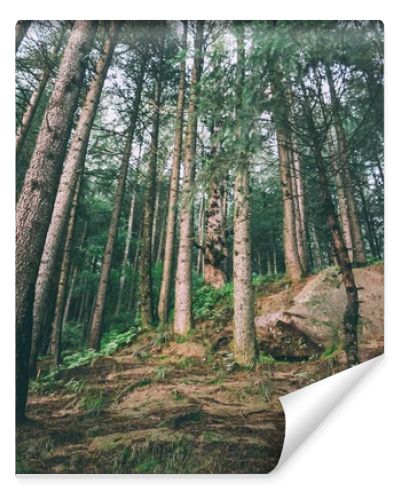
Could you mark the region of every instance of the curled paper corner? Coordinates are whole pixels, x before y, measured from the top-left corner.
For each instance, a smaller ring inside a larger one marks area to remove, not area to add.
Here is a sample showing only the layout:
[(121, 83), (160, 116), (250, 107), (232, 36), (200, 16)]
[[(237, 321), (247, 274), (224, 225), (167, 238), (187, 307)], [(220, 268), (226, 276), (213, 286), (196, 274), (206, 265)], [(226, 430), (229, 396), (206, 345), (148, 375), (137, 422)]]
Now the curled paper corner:
[(383, 355), (381, 355), (351, 368), (279, 398), (285, 412), (285, 437), (282, 452), (278, 464), (271, 473), (278, 473), (280, 470), (297, 451), (303, 443), (326, 418), (338, 406), (363, 378), (383, 360)]

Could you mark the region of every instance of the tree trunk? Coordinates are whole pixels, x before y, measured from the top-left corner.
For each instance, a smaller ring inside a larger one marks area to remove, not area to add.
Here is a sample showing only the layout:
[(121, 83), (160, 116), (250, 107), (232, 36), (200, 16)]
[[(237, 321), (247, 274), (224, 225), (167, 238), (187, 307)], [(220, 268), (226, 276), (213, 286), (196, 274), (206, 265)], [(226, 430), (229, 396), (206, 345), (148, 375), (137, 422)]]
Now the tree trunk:
[(174, 333), (184, 335), (188, 334), (193, 325), (191, 288), (192, 284), (192, 260), (193, 238), (193, 190), (195, 175), (195, 162), (197, 135), (197, 112), (200, 87), (199, 83), (203, 64), (203, 45), (204, 21), (197, 21), (195, 45), (195, 54), (192, 71), (188, 111), (188, 119), (185, 142), (184, 166), (180, 220), (180, 234), (177, 261), (175, 288), (174, 327)]
[(111, 271), (111, 267), (115, 244), (117, 237), (119, 220), (125, 188), (134, 135), (141, 99), (144, 75), (144, 58), (142, 64), (138, 79), (134, 103), (126, 136), (126, 140), (123, 154), (119, 170), (116, 189), (108, 234), (107, 242), (105, 247), (99, 282), (90, 329), (88, 341), (88, 347), (99, 351), (101, 339), (101, 330), (103, 321), (106, 295)]
[(339, 209), (339, 217), (343, 233), (344, 242), (348, 251), (349, 259), (352, 264), (353, 260), (353, 246), (350, 221), (348, 209), (341, 171), (339, 169), (337, 162), (337, 155), (335, 151), (333, 135), (329, 132), (328, 137), (328, 148), (332, 166), (334, 171), (334, 175)]
[(16, 39), (15, 48), (15, 53), (17, 53), (19, 47), (28, 30), (31, 23), (31, 21), (19, 21), (16, 23), (15, 30)]
[(277, 125), (277, 138), (279, 161), (283, 199), (284, 225), (283, 233), (286, 270), (292, 281), (298, 281), (304, 277), (304, 273), (301, 264), (298, 249), (296, 233), (296, 223), (292, 188), (292, 184), (290, 168), (290, 153), (288, 147), (288, 138), (285, 131)]
[(340, 114), (340, 105), (337, 96), (330, 67), (326, 65), (326, 71), (330, 92), (337, 140), (339, 152), (338, 156), (340, 163), (343, 181), (343, 185), (346, 197), (352, 237), (354, 262), (356, 264), (364, 264), (366, 260), (364, 245), (362, 237), (362, 233), (358, 215), (357, 206), (354, 194), (354, 189), (349, 166), (347, 142)]
[(199, 247), (197, 257), (196, 271), (197, 275), (204, 274), (204, 252), (203, 248), (204, 244), (204, 237), (205, 215), (205, 198), (203, 193), (201, 200), (199, 209), (198, 230), (198, 239)]
[(273, 236), (273, 266), (274, 274), (276, 275), (278, 274), (278, 270), (277, 253), (277, 247), (275, 238)]
[(225, 271), (225, 261), (228, 253), (226, 239), (223, 214), (224, 185), (213, 178), (210, 189), (208, 209), (207, 212), (207, 223), (204, 260), (204, 281), (215, 288), (222, 288), (227, 282), (227, 277)]
[[(52, 72), (48, 62), (40, 76), (38, 85), (33, 91), (26, 109), (23, 114), (21, 122), (16, 134), (16, 155), (17, 163), (32, 123), (42, 95), (45, 89), (51, 73)], [(49, 58), (54, 59), (57, 55), (63, 42), (66, 29), (64, 25), (59, 35), (57, 43)]]
[(162, 259), (162, 256), (164, 247), (165, 231), (167, 210), (167, 206), (165, 206), (163, 210), (163, 212), (161, 220), (161, 227), (159, 233), (158, 249), (157, 252), (155, 261), (156, 263), (160, 263)]
[(154, 322), (153, 298), (152, 287), (152, 228), (154, 213), (154, 206), (157, 175), (157, 165), (160, 112), (163, 72), (165, 35), (164, 35), (159, 57), (159, 70), (156, 78), (154, 92), (154, 110), (152, 118), (152, 125), (150, 149), (147, 176), (147, 186), (145, 196), (143, 215), (142, 242), (142, 246), (140, 266), (140, 293), (141, 301), (140, 305), (142, 325), (149, 328)]
[(151, 238), (151, 245), (152, 263), (154, 264), (156, 261), (156, 255), (157, 233), (158, 233), (157, 228), (159, 228), (160, 219), (162, 216), (161, 212), (162, 210), (161, 204), (162, 192), (162, 169), (161, 169), (158, 176), (156, 171), (156, 178), (159, 177), (156, 181), (155, 186), (155, 192), (156, 192), (152, 223)]
[(299, 257), (302, 270), (306, 275), (309, 271), (309, 259), (307, 241), (307, 239), (305, 205), (302, 171), (300, 157), (296, 140), (292, 137), (292, 157), (293, 163), (292, 176), (294, 199), (294, 206), (296, 229), (296, 237)]
[(91, 46), (97, 24), (93, 21), (76, 21), (72, 31), (60, 65), (54, 88), (38, 136), (35, 149), (27, 172), (21, 194), (17, 205), (16, 224), (16, 415), (17, 421), (23, 421), (25, 417), (25, 410), (28, 386), (29, 368), (32, 328), (32, 314), (35, 283), (48, 228), (66, 149), (78, 100), (79, 92), (85, 69), (86, 57)]
[[(70, 267), (73, 242), (74, 238), (74, 232), (76, 224), (78, 206), (82, 180), (82, 172), (78, 180), (74, 196), (72, 203), (65, 244), (57, 292), (55, 312), (52, 326), (51, 341), (51, 351), (53, 355), (53, 361), (56, 366), (60, 364), (61, 360), (61, 343), (63, 319), (63, 315), (65, 303), (65, 297), (67, 288), (67, 284)], [(85, 233), (83, 233), (83, 238), (85, 237)]]
[(376, 234), (375, 230), (373, 226), (373, 221), (370, 215), (368, 208), (367, 203), (364, 192), (364, 186), (361, 180), (358, 184), (358, 192), (359, 190), (362, 206), (362, 208), (367, 229), (367, 238), (370, 246), (370, 250), (374, 258), (381, 258), (378, 242), (376, 238)]
[[(175, 122), (175, 129), (173, 155), (169, 194), (164, 255), (163, 266), (163, 270), (158, 307), (158, 318), (162, 326), (167, 322), (169, 307), (171, 288), (174, 243), (175, 235), (175, 227), (179, 186), (180, 164), (181, 159), (182, 139), (183, 118), (185, 95), (185, 83), (186, 57), (180, 61), (180, 74), (177, 103)], [(185, 22), (183, 27), (182, 44), (182, 49), (186, 51), (187, 41), (187, 23)]]
[[(303, 183), (301, 163), (297, 140), (293, 132), (290, 135), (290, 145), (291, 170), (292, 190), (294, 217), (296, 234), (297, 248), (301, 267), (304, 275), (307, 275), (309, 271), (309, 259), (307, 243), (306, 228), (306, 221), (305, 204)], [(287, 99), (289, 110), (289, 122), (294, 120), (294, 113), (292, 89), (290, 87), (287, 95)]]
[(336, 215), (334, 206), (329, 188), (329, 182), (324, 163), (322, 153), (322, 145), (319, 139), (313, 116), (304, 87), (303, 88), (305, 99), (305, 108), (309, 130), (313, 143), (313, 151), (315, 158), (319, 183), (319, 188), (327, 219), (327, 224), (331, 234), (334, 254), (341, 272), (346, 292), (347, 303), (343, 319), (345, 336), (344, 345), (347, 361), (349, 367), (359, 363), (357, 334), (359, 314), (359, 310), (358, 293), (354, 278), (352, 267)]
[(75, 286), (76, 279), (78, 275), (78, 267), (74, 267), (71, 277), (69, 285), (68, 292), (65, 304), (63, 315), (63, 329), (64, 327), (66, 322), (68, 321), (71, 304), (73, 291)]
[[(50, 282), (60, 255), (64, 239), (72, 202), (78, 180), (82, 175), (90, 133), (100, 98), (104, 82), (116, 42), (119, 30), (119, 23), (112, 23), (109, 35), (104, 44), (103, 51), (98, 60), (93, 78), (83, 104), (79, 119), (68, 153), (64, 166), (54, 206), (50, 225), (47, 234), (46, 241), (41, 260), (35, 291), (35, 300), (33, 316), (33, 345), (40, 344), (41, 327), (43, 315), (46, 308), (50, 291)], [(36, 363), (37, 350), (33, 349), (30, 366), (35, 367)]]
[(129, 215), (128, 219), (127, 232), (123, 257), (121, 269), (121, 274), (119, 282), (118, 296), (117, 301), (115, 312), (115, 316), (119, 316), (121, 311), (121, 307), (124, 287), (126, 278), (126, 271), (128, 260), (131, 240), (132, 238), (132, 234), (134, 215), (135, 203), (136, 195), (135, 191), (133, 191), (131, 199)]
[(283, 211), (284, 215), (283, 228), (283, 236), (285, 260), (286, 271), (292, 281), (298, 281), (304, 277), (304, 271), (302, 267), (299, 255), (296, 231), (296, 218), (294, 198), (295, 194), (292, 189), (292, 173), (291, 162), (292, 158), (291, 149), (291, 138), (289, 118), (290, 112), (289, 105), (287, 101), (287, 93), (282, 86), (286, 84), (283, 75), (278, 63), (276, 63), (274, 84), (273, 89), (276, 102), (274, 112), (279, 161), (280, 174), (283, 200)]
[(248, 152), (248, 137), (245, 114), (247, 110), (243, 110), (243, 96), (245, 73), (245, 60), (244, 27), (242, 23), (237, 28), (237, 79), (236, 84), (237, 156), (234, 201), (234, 227), (233, 260), (234, 308), (234, 334), (235, 356), (238, 363), (244, 365), (253, 365), (258, 353), (254, 320), (251, 261), (250, 210), (250, 204)]
[[(134, 259), (132, 264), (131, 275), (131, 281), (128, 298), (127, 309), (129, 312), (130, 310), (134, 319), (135, 314), (137, 295), (137, 289), (136, 285), (137, 279), (137, 273), (140, 255), (141, 247), (139, 241), (136, 246)], [(140, 228), (139, 235), (142, 233), (142, 228)]]

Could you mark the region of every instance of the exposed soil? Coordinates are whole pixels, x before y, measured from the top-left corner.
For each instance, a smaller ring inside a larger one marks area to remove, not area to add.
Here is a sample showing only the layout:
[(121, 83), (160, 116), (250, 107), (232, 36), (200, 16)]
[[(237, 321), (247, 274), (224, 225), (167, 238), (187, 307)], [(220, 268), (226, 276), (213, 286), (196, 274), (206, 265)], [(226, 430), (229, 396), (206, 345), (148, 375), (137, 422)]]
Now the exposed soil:
[[(217, 325), (210, 321), (199, 323), (195, 333), (185, 342), (178, 338), (158, 346), (153, 332), (144, 333), (130, 346), (112, 356), (97, 358), (89, 365), (62, 371), (59, 376), (62, 383), (45, 394), (30, 395), (28, 410), (29, 422), (17, 428), (17, 472), (25, 473), (267, 473), (277, 465), (283, 444), (285, 421), (279, 397), (345, 369), (345, 358), (340, 346), (341, 332), (342, 302), (332, 270), (328, 270), (294, 287), (273, 285), (257, 298), (257, 319), (259, 343), (264, 355), (262, 363), (254, 370), (239, 369), (234, 362), (231, 348), (232, 326), (228, 317)], [(360, 333), (360, 357), (365, 360), (380, 354), (383, 349), (383, 265), (356, 270), (357, 284), (362, 283), (362, 308), (363, 320)], [(320, 356), (333, 340), (337, 341), (338, 348)], [(310, 327), (310, 319), (318, 322), (323, 333)], [(273, 355), (275, 359), (267, 358), (266, 354)]]

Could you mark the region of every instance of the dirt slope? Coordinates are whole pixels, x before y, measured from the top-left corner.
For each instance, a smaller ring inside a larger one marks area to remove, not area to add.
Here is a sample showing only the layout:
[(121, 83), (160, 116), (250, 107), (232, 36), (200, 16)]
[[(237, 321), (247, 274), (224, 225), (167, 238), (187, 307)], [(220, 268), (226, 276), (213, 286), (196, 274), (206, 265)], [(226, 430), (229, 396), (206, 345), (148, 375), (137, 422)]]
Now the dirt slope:
[[(264, 356), (260, 365), (254, 371), (236, 368), (231, 350), (232, 326), (229, 317), (222, 321), (204, 321), (198, 325), (196, 333), (187, 340), (166, 338), (157, 341), (155, 332), (144, 333), (129, 347), (112, 356), (97, 358), (89, 365), (61, 371), (54, 384), (40, 385), (29, 400), (28, 416), (32, 421), (17, 428), (17, 472), (24, 473), (265, 473), (275, 467), (280, 455), (284, 437), (284, 415), (278, 397), (344, 369), (344, 357), (340, 349), (322, 357), (320, 352), (335, 339), (341, 339), (340, 318), (344, 307), (340, 289), (333, 270), (327, 270), (295, 287), (271, 284), (257, 300), (257, 320), (260, 345), (265, 354), (275, 350), (285, 361), (276, 361)], [(356, 270), (357, 283), (364, 286), (362, 311), (361, 358), (365, 359), (380, 354), (383, 348), (383, 282), (382, 267)]]

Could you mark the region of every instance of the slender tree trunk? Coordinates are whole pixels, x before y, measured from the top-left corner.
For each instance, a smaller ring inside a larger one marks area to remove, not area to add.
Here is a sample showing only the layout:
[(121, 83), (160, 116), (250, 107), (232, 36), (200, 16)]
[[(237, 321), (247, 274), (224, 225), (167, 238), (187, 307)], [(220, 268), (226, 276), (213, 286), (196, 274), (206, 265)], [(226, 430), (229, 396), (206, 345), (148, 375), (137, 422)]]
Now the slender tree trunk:
[(65, 304), (63, 315), (63, 329), (64, 327), (66, 322), (68, 321), (71, 304), (73, 291), (75, 286), (76, 279), (78, 275), (78, 267), (74, 267), (74, 268), (71, 274), (71, 277), (68, 290), (67, 298)]
[(273, 266), (274, 274), (276, 275), (278, 274), (278, 270), (277, 253), (277, 248), (275, 238), (273, 240)]
[(283, 236), (284, 242), (285, 263), (287, 271), (291, 280), (297, 281), (304, 277), (304, 272), (301, 265), (298, 249), (296, 233), (296, 224), (290, 167), (290, 155), (288, 147), (288, 139), (285, 131), (277, 125), (277, 139), (282, 190), (283, 198), (284, 224)]
[(134, 216), (135, 203), (136, 195), (135, 191), (133, 191), (131, 199), (129, 215), (128, 219), (127, 232), (123, 257), (121, 269), (121, 274), (119, 282), (118, 296), (116, 305), (115, 314), (118, 318), (119, 314), (120, 316), (122, 300), (126, 277), (126, 269), (128, 261), (129, 255), (130, 245), (132, 237), (132, 233)]
[(101, 269), (99, 285), (98, 286), (88, 340), (89, 347), (99, 351), (101, 339), (101, 330), (103, 321), (106, 295), (111, 271), (111, 267), (115, 244), (117, 237), (119, 221), (125, 188), (134, 135), (141, 99), (144, 75), (144, 59), (138, 79), (134, 103), (126, 136), (126, 140), (119, 170), (116, 189), (107, 240)]
[[(103, 85), (111, 59), (120, 27), (118, 21), (110, 26), (110, 32), (104, 44), (103, 51), (97, 63), (95, 73), (81, 110), (80, 117), (70, 146), (61, 177), (51, 219), (41, 260), (35, 291), (35, 302), (33, 316), (33, 345), (40, 344), (40, 340), (42, 320), (50, 292), (50, 282), (60, 255), (63, 244), (72, 202), (78, 180), (82, 175), (90, 133), (100, 98)], [(37, 351), (34, 347), (31, 358), (31, 368), (36, 366)]]
[(159, 70), (156, 78), (154, 92), (154, 110), (152, 118), (152, 125), (150, 149), (147, 176), (147, 186), (145, 196), (143, 216), (142, 241), (142, 246), (140, 266), (140, 276), (141, 318), (143, 326), (150, 327), (154, 321), (152, 282), (152, 228), (154, 213), (154, 206), (157, 175), (157, 165), (160, 113), (160, 109), (162, 88), (165, 42), (165, 38), (163, 38), (160, 50), (159, 63)]
[(18, 49), (30, 26), (31, 22), (32, 21), (18, 21), (16, 24), (15, 28), (16, 40), (15, 49), (15, 53), (17, 53)]
[(244, 27), (242, 23), (237, 26), (237, 51), (236, 110), (237, 130), (236, 134), (237, 146), (237, 159), (234, 198), (234, 228), (233, 261), (234, 307), (234, 334), (235, 356), (238, 363), (244, 365), (253, 365), (258, 354), (254, 320), (251, 259), (251, 247), (250, 224), (251, 211), (250, 202), (250, 186), (248, 156), (248, 137), (245, 114), (247, 110), (243, 110), (243, 97), (245, 73), (245, 60)]
[[(169, 193), (164, 256), (163, 265), (163, 270), (158, 307), (158, 317), (162, 326), (167, 322), (171, 290), (175, 228), (177, 205), (179, 190), (179, 182), (182, 140), (183, 119), (185, 96), (185, 87), (186, 57), (180, 61), (180, 74), (177, 103), (175, 122), (175, 129), (173, 155), (171, 175)], [(182, 49), (186, 51), (187, 41), (187, 23), (185, 22), (183, 28), (182, 45)]]
[(35, 149), (27, 172), (21, 194), (17, 205), (16, 224), (16, 415), (17, 421), (23, 421), (25, 417), (25, 409), (27, 396), (32, 329), (32, 314), (35, 283), (48, 228), (68, 140), (72, 126), (73, 116), (78, 103), (79, 92), (85, 69), (85, 60), (91, 46), (97, 24), (93, 21), (76, 21), (72, 31), (61, 62), (53, 91), (38, 136)]
[(353, 262), (353, 246), (350, 221), (345, 191), (344, 189), (342, 176), (337, 163), (337, 155), (335, 151), (333, 135), (329, 132), (328, 137), (328, 148), (332, 166), (335, 174), (334, 178), (335, 178), (336, 189), (338, 201), (339, 213), (339, 217), (343, 232), (343, 236), (346, 247), (347, 248), (350, 262)]
[(195, 54), (192, 72), (188, 111), (188, 119), (185, 146), (183, 181), (181, 201), (180, 226), (180, 234), (177, 261), (175, 288), (174, 327), (174, 333), (184, 335), (188, 334), (193, 325), (191, 288), (192, 284), (192, 261), (193, 239), (193, 190), (195, 175), (195, 162), (197, 135), (197, 120), (199, 92), (199, 84), (203, 63), (203, 45), (204, 21), (197, 21), (195, 45)]
[(309, 259), (307, 241), (306, 219), (305, 206), (304, 192), (302, 174), (301, 161), (296, 140), (292, 137), (292, 147), (293, 171), (292, 175), (294, 199), (294, 205), (296, 228), (296, 237), (300, 262), (304, 274), (309, 273)]
[(159, 234), (159, 237), (158, 248), (155, 263), (160, 263), (162, 259), (163, 251), (164, 247), (165, 233), (166, 220), (167, 212), (167, 206), (165, 206), (163, 210), (163, 212), (161, 220), (161, 226)]
[(325, 67), (330, 91), (333, 108), (333, 115), (335, 123), (336, 136), (338, 144), (339, 153), (338, 156), (340, 163), (349, 216), (352, 236), (354, 264), (364, 264), (366, 260), (364, 245), (362, 237), (362, 233), (358, 215), (357, 206), (354, 194), (354, 189), (349, 166), (347, 142), (340, 114), (340, 107), (336, 92), (330, 67), (327, 64)]
[(285, 83), (279, 64), (277, 62), (275, 70), (274, 91), (276, 102), (274, 113), (275, 117), (280, 174), (283, 199), (283, 214), (284, 212), (283, 236), (285, 260), (286, 271), (292, 281), (298, 281), (304, 277), (304, 271), (302, 267), (299, 255), (296, 231), (296, 223), (295, 204), (294, 200), (295, 194), (292, 189), (291, 146), (291, 139), (289, 119), (290, 112), (287, 100), (287, 93), (282, 87)]
[[(131, 281), (128, 298), (127, 310), (132, 312), (132, 316), (135, 317), (135, 313), (137, 296), (137, 289), (136, 285), (137, 281), (137, 274), (141, 250), (141, 246), (138, 241), (136, 246), (134, 260), (133, 259), (131, 274), (132, 274)], [(142, 231), (140, 228), (139, 235)]]
[(160, 170), (159, 176), (155, 175), (158, 179), (155, 184), (155, 190), (156, 194), (155, 199), (155, 204), (153, 212), (152, 226), (151, 235), (151, 246), (152, 262), (155, 263), (156, 261), (156, 253), (157, 233), (158, 233), (157, 229), (159, 225), (161, 214), (162, 182), (162, 173)]
[(381, 258), (379, 250), (378, 242), (375, 238), (375, 231), (373, 227), (373, 223), (369, 212), (367, 202), (365, 197), (363, 184), (361, 180), (358, 184), (358, 190), (360, 194), (361, 202), (367, 229), (367, 237), (372, 255), (376, 258)]
[[(40, 76), (38, 85), (33, 91), (26, 109), (23, 114), (20, 126), (18, 128), (16, 135), (16, 155), (17, 163), (19, 158), (32, 123), (42, 95), (45, 89), (51, 73), (51, 69), (48, 64), (44, 69)], [(53, 60), (57, 55), (63, 42), (66, 28), (64, 26), (61, 30), (56, 46), (52, 52), (51, 57)]]
[[(290, 156), (292, 165), (291, 174), (292, 185), (293, 207), (296, 234), (297, 248), (301, 267), (304, 275), (307, 275), (309, 271), (309, 259), (306, 234), (306, 221), (305, 204), (303, 183), (301, 163), (297, 140), (294, 133), (290, 133), (290, 140), (288, 136), (290, 151)], [(291, 87), (287, 93), (287, 100), (289, 111), (289, 117), (291, 121), (294, 121), (294, 111), (292, 90)]]
[[(68, 277), (70, 268), (71, 258), (77, 215), (78, 206), (82, 180), (82, 173), (79, 177), (75, 191), (74, 197), (72, 203), (65, 244), (57, 292), (55, 312), (52, 326), (51, 341), (51, 351), (53, 355), (53, 359), (54, 365), (59, 365), (61, 361), (61, 345), (63, 318)], [(85, 237), (85, 233), (83, 233), (83, 240)]]
[(303, 87), (305, 99), (305, 107), (309, 131), (313, 141), (313, 151), (315, 158), (319, 183), (319, 188), (321, 195), (327, 220), (327, 224), (331, 234), (333, 249), (335, 257), (340, 268), (346, 292), (347, 302), (343, 320), (345, 336), (344, 343), (348, 366), (352, 366), (359, 363), (358, 354), (358, 345), (357, 334), (359, 314), (359, 310), (358, 293), (354, 278), (352, 267), (336, 215), (334, 206), (329, 188), (329, 182), (324, 163), (322, 153), (322, 145), (318, 139), (318, 135), (311, 109), (308, 102), (308, 98)]
[(76, 312), (75, 319), (78, 324), (82, 323), (85, 316), (88, 298), (89, 296), (88, 284), (88, 280), (86, 276), (85, 276), (83, 280), (82, 287), (83, 288), (81, 293), (79, 294), (77, 302), (79, 307), (78, 308)]
[(197, 255), (196, 273), (199, 275), (203, 272), (204, 274), (204, 267), (203, 263), (204, 259), (204, 252), (203, 248), (204, 244), (204, 237), (205, 215), (205, 198), (203, 193), (201, 200), (199, 209), (198, 230), (198, 239), (199, 247)]

